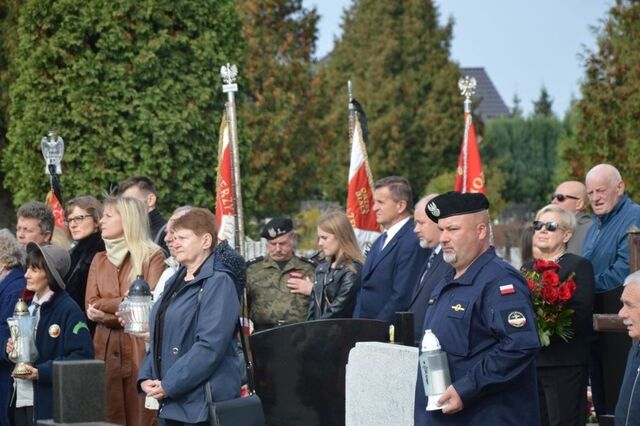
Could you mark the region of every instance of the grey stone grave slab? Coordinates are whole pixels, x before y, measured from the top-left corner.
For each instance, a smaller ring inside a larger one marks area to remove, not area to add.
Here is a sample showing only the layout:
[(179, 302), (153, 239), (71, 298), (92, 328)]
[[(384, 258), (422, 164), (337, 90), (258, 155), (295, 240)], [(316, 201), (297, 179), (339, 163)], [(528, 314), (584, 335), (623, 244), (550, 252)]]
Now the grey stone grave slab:
[(418, 348), (377, 342), (359, 342), (350, 352), (346, 369), (346, 401), (345, 406), (346, 426), (412, 426), (414, 418), (414, 401), (418, 362)]
[(67, 360), (67, 361), (53, 361), (53, 418), (54, 424), (92, 424), (92, 422), (102, 422), (106, 421), (105, 410), (105, 371), (104, 362), (99, 360)]

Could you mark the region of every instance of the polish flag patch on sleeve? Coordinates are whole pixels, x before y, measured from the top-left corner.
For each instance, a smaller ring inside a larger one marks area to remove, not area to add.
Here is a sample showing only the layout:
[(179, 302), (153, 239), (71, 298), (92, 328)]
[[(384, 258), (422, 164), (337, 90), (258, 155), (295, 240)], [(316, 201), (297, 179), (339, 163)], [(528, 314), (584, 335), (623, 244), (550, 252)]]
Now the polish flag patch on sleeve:
[(506, 284), (508, 285), (503, 285), (499, 287), (500, 291), (500, 294), (503, 295), (511, 294), (515, 293), (515, 288), (513, 284)]

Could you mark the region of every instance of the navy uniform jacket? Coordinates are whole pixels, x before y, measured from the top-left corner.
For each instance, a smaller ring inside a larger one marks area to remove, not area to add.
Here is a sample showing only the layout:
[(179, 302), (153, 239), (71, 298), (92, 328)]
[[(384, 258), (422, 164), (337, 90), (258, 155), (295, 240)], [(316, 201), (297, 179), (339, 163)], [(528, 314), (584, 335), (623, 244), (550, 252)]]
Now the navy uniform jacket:
[[(408, 307), (418, 277), (418, 273), (426, 259), (429, 252), (419, 246), (419, 240), (413, 232), (414, 222), (410, 218), (377, 256), (368, 256), (363, 267), (361, 289), (358, 295), (353, 317), (382, 320), (391, 325), (396, 311), (405, 311)], [(372, 250), (381, 242), (378, 238), (372, 246)]]
[[(491, 424), (502, 425), (539, 425), (535, 359), (540, 347), (529, 290), (522, 276), (513, 268), (496, 256), (495, 250), (491, 247), (474, 261), (461, 277), (454, 279), (454, 271), (433, 290), (425, 318), (424, 329), (431, 329), (438, 338), (443, 350), (447, 353), (452, 383), (464, 403), (463, 410), (455, 414), (443, 414), (440, 410), (428, 412), (423, 409), (416, 408), (416, 424), (481, 425)], [(500, 286), (509, 286), (505, 289), (508, 294), (501, 294)]]

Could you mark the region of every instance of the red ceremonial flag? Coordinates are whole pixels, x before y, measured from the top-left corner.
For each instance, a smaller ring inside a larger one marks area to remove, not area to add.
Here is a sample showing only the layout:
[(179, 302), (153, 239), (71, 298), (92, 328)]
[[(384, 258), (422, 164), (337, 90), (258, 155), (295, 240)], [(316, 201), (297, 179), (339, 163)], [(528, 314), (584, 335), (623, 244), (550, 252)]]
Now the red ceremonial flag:
[(227, 240), (233, 248), (235, 245), (235, 232), (236, 216), (234, 198), (234, 192), (232, 176), (232, 160), (229, 127), (225, 111), (220, 128), (218, 159), (217, 175), (216, 184), (216, 224), (218, 231), (218, 240)]
[(484, 178), (480, 156), (473, 123), (472, 121), (471, 114), (466, 114), (465, 130), (462, 148), (460, 153), (455, 182), (454, 190), (463, 193), (485, 193)]
[(378, 237), (380, 228), (377, 222), (373, 208), (373, 181), (367, 158), (366, 147), (367, 130), (366, 125), (366, 115), (357, 101), (353, 99), (350, 103), (352, 118), (351, 156), (348, 182), (347, 213), (355, 232), (359, 244), (363, 251), (369, 248), (373, 242)]
[(66, 227), (64, 222), (65, 218), (64, 210), (53, 188), (47, 194), (45, 203), (48, 208), (52, 211), (54, 218), (55, 222), (55, 227), (59, 228), (64, 230)]

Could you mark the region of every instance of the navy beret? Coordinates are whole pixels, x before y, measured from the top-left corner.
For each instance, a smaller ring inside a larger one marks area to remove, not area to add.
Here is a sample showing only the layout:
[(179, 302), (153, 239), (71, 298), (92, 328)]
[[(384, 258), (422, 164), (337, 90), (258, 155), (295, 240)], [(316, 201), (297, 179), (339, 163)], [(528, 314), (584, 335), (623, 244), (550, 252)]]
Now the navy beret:
[(489, 202), (486, 196), (481, 193), (463, 193), (451, 191), (433, 198), (426, 206), (425, 209), (426, 214), (433, 222), (437, 222), (441, 219), (453, 216), (473, 213), (489, 209)]
[(285, 218), (274, 218), (266, 224), (260, 236), (268, 240), (272, 240), (280, 236), (288, 233), (293, 230), (293, 223), (291, 219)]

